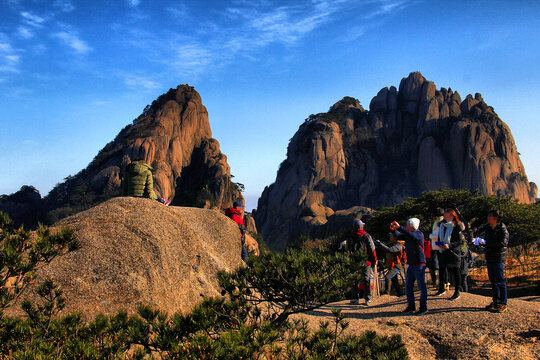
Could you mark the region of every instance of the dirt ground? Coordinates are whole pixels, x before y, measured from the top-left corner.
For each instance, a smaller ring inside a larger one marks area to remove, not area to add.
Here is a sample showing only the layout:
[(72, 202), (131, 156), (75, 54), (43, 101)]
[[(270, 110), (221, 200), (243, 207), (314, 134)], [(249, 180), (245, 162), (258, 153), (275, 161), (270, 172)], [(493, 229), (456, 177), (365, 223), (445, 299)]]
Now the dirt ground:
[[(362, 305), (351, 305), (347, 302), (335, 303), (303, 315), (313, 326), (317, 326), (320, 321), (331, 320), (331, 308), (341, 309), (350, 324), (348, 330), (349, 334), (360, 334), (367, 330), (373, 330), (382, 335), (400, 334), (405, 343), (411, 359), (511, 359), (515, 360), (540, 359), (540, 295), (516, 299), (509, 299), (507, 312), (501, 313), (492, 313), (483, 309), (492, 301), (489, 297), (465, 293), (457, 301), (450, 301), (451, 292), (441, 297), (428, 296), (428, 313), (424, 315), (405, 314), (401, 312), (406, 306), (406, 297), (389, 296), (375, 297), (369, 307)], [(418, 302), (419, 293), (416, 297)]]

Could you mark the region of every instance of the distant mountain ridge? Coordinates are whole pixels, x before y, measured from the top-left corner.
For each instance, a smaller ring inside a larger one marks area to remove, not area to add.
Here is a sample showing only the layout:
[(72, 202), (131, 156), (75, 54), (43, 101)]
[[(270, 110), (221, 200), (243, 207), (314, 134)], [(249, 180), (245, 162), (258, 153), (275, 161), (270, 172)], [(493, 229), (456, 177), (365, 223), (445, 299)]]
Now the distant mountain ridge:
[[(120, 188), (126, 165), (135, 158), (141, 158), (153, 167), (154, 189), (161, 196), (171, 201), (173, 205), (225, 208), (231, 206), (233, 201), (243, 198), (239, 189), (231, 179), (230, 168), (227, 162), (227, 158), (220, 150), (218, 141), (213, 139), (207, 111), (198, 92), (188, 85), (180, 85), (157, 98), (133, 123), (122, 129), (118, 135), (101, 150), (87, 167), (74, 176), (67, 177), (64, 182), (55, 186), (41, 202), (42, 221), (49, 223), (89, 208), (120, 194)], [(18, 210), (17, 215), (21, 217), (21, 207), (15, 200), (22, 197), (17, 193), (10, 196), (4, 196), (0, 201), (0, 209), (9, 212), (14, 209)], [(34, 188), (28, 187), (20, 190), (27, 193)]]
[(288, 146), (286, 159), (281, 163), (275, 182), (265, 189), (259, 200), (255, 218), (258, 230), (272, 248), (281, 249), (299, 233), (309, 233), (311, 228), (319, 228), (333, 219), (335, 212), (361, 205), (372, 208), (383, 205), (394, 205), (411, 196), (416, 196), (426, 190), (435, 190), (445, 186), (450, 188), (476, 190), (487, 195), (507, 195), (525, 203), (536, 202), (537, 185), (529, 183), (509, 128), (483, 100), (481, 94), (469, 95), (462, 101), (459, 92), (444, 88), (437, 89), (434, 83), (425, 79), (418, 71), (401, 80), (399, 89), (385, 87), (371, 100), (369, 112), (365, 110), (355, 98), (346, 97), (334, 104), (328, 112), (310, 116), (292, 137)]

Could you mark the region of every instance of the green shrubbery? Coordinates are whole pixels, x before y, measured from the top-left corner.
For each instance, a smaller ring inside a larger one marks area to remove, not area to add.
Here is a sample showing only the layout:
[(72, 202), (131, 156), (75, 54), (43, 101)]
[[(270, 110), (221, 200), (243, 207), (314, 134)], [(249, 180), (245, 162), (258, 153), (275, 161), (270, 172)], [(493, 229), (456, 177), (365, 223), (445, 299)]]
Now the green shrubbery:
[(469, 223), (473, 229), (487, 221), (487, 213), (493, 209), (500, 209), (504, 214), (503, 222), (507, 225), (510, 236), (510, 246), (533, 244), (540, 240), (540, 228), (537, 223), (540, 218), (540, 205), (534, 204), (521, 204), (509, 197), (485, 196), (465, 190), (446, 190), (424, 192), (420, 198), (409, 198), (402, 204), (392, 207), (379, 208), (367, 223), (367, 230), (379, 238), (385, 238), (389, 230), (389, 224), (395, 220), (404, 223), (409, 217), (418, 217), (421, 221), (421, 229), (425, 235), (431, 233), (432, 218), (438, 208), (452, 208), (457, 210), (465, 222)]
[[(335, 254), (322, 249), (309, 250), (290, 249), (284, 254), (263, 253), (259, 258), (249, 257), (247, 265), (231, 273), (219, 273), (219, 282), (223, 289), (222, 297), (205, 299), (188, 314), (177, 313), (171, 316), (146, 306), (139, 306), (137, 314), (129, 316), (124, 311), (111, 316), (98, 315), (88, 322), (81, 313), (58, 316), (65, 303), (62, 291), (51, 279), (47, 279), (35, 289), (40, 298), (35, 304), (27, 300), (21, 304), (26, 317), (8, 317), (0, 313), (0, 356), (16, 359), (141, 359), (146, 358), (183, 359), (403, 359), (408, 357), (400, 337), (380, 337), (371, 331), (358, 337), (343, 335), (347, 323), (340, 311), (333, 311), (334, 321), (321, 323), (317, 331), (313, 331), (305, 320), (296, 318), (291, 320), (291, 315), (317, 308), (334, 301), (345, 299), (350, 284), (357, 282), (364, 254)], [(27, 286), (35, 269), (60, 254), (62, 250), (76, 247), (76, 242), (70, 230), (62, 230), (53, 236), (47, 228), (40, 228), (33, 240), (26, 231), (12, 229), (8, 219), (2, 214), (0, 218), (2, 231), (0, 260), (3, 274), (12, 275), (2, 277), (2, 309), (7, 308), (26, 286), (15, 286), (16, 292), (12, 293), (13, 287), (6, 287), (7, 279), (18, 275)]]

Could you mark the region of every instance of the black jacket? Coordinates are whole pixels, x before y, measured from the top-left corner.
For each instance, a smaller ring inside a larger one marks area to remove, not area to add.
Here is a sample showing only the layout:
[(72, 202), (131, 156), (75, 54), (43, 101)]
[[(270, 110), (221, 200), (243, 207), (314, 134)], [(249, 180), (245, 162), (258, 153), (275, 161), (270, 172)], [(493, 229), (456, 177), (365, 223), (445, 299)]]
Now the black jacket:
[(462, 249), (465, 239), (463, 233), (464, 227), (462, 223), (459, 225), (454, 227), (450, 236), (450, 240), (449, 249), (442, 249), (440, 254), (439, 259), (440, 266), (447, 267), (460, 267), (462, 259), (464, 255)]
[(509, 240), (509, 234), (507, 229), (504, 223), (499, 223), (495, 228), (491, 228), (490, 224), (485, 224), (480, 227), (477, 232), (479, 234), (483, 233), (483, 237), (486, 241), (485, 247), (486, 261), (492, 263), (498, 263), (505, 262), (506, 260), (507, 249)]

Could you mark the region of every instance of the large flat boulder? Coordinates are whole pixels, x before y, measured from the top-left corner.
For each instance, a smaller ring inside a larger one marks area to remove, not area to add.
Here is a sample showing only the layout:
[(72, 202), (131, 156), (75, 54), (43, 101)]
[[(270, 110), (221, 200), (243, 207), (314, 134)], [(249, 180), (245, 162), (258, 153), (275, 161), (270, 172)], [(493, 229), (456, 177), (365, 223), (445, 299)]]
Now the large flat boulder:
[[(188, 311), (202, 300), (202, 295), (215, 296), (220, 294), (217, 278), (218, 270), (230, 271), (242, 265), (240, 236), (236, 224), (217, 210), (182, 207), (166, 207), (156, 201), (147, 199), (123, 197), (112, 199), (88, 210), (62, 220), (57, 225), (73, 228), (81, 245), (79, 249), (58, 257), (41, 270), (37, 280), (50, 275), (60, 284), (67, 299), (67, 305), (64, 312), (80, 311), (86, 316), (92, 316), (98, 313), (111, 314), (122, 308), (132, 313), (139, 304), (147, 304), (167, 312)], [(32, 287), (28, 294), (34, 298)]]

